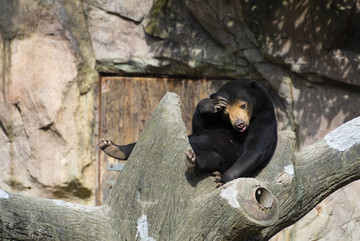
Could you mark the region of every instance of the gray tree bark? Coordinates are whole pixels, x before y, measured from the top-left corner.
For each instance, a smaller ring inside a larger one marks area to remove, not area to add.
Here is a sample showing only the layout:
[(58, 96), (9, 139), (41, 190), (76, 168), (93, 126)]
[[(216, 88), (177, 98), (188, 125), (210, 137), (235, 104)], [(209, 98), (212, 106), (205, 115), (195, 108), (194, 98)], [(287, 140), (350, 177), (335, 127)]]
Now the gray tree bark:
[(255, 178), (239, 178), (217, 189), (211, 176), (195, 176), (187, 172), (185, 165), (186, 152), (190, 147), (181, 116), (179, 97), (172, 93), (168, 93), (158, 106), (143, 132), (126, 165), (113, 188), (107, 201), (102, 207), (88, 207), (55, 200), (49, 200), (0, 191), (0, 240), (7, 240), (267, 240), (279, 231), (297, 221), (323, 199), (334, 191), (360, 177), (360, 117), (341, 126), (310, 147), (300, 152), (296, 151), (295, 138), (293, 132), (280, 132), (277, 150), (269, 165)]

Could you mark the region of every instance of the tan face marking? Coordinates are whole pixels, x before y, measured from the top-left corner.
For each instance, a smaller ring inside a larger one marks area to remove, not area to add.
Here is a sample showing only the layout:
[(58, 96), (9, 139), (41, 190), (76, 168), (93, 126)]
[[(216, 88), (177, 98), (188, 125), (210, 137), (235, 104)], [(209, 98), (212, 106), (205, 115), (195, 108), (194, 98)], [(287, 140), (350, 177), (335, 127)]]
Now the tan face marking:
[(239, 120), (242, 120), (247, 127), (249, 125), (252, 113), (251, 107), (247, 101), (237, 101), (235, 102), (229, 103), (224, 111), (225, 114), (229, 115), (229, 117), (232, 125), (236, 130), (236, 125)]

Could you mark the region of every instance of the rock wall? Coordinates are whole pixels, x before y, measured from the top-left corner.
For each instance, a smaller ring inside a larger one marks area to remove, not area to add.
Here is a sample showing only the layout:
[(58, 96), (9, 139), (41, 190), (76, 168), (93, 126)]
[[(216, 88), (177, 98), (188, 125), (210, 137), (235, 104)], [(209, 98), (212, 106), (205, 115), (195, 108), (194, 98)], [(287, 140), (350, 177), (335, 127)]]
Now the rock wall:
[[(15, 0), (0, 0), (0, 99), (0, 188), (44, 197), (59, 198), (82, 203), (94, 204), (96, 189), (97, 93), (98, 73), (127, 74), (171, 75), (193, 77), (229, 78), (234, 77), (254, 78), (264, 82), (270, 91), (275, 103), (280, 130), (288, 129), (297, 132), (298, 148), (304, 148), (341, 124), (359, 115), (360, 79), (360, 0), (311, 2), (274, 1), (270, 3), (259, 0), (250, 1), (156, 0), (135, 0), (131, 1), (109, 0), (94, 1), (48, 0), (37, 1)], [(355, 182), (327, 199), (296, 225), (274, 238), (280, 240), (342, 240), (334, 237), (350, 238), (358, 233), (360, 211), (356, 201), (356, 190), (360, 184)]]
[(23, 1), (0, 1), (1, 66), (0, 139), (0, 147), (2, 155), (0, 159), (1, 172), (0, 187), (4, 189), (28, 193), (34, 195), (46, 197), (67, 199), (84, 203), (94, 203), (93, 198), (96, 176), (95, 166), (96, 164), (93, 132), (96, 122), (94, 109), (96, 101), (94, 93), (97, 80), (97, 73), (95, 69), (95, 61), (81, 3), (68, 4), (57, 2), (53, 4), (49, 2)]

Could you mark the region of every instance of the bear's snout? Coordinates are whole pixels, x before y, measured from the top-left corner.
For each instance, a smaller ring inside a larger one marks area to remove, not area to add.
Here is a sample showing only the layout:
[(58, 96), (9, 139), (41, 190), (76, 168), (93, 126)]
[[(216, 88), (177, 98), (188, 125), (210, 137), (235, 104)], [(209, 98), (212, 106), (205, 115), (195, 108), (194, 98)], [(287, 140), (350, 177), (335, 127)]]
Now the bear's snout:
[(236, 130), (240, 132), (244, 132), (247, 128), (248, 126), (243, 119), (238, 119), (235, 124), (235, 126)]

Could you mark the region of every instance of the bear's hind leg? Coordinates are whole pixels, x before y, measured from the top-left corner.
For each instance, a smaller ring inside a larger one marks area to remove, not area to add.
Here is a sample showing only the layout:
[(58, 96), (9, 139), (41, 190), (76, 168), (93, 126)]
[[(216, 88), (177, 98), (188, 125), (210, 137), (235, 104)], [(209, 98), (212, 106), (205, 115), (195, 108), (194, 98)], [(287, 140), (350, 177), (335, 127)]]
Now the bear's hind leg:
[(222, 171), (223, 162), (224, 162), (223, 158), (219, 153), (212, 151), (203, 151), (205, 152), (200, 152), (197, 156), (197, 163), (196, 161), (197, 166), (196, 169), (200, 171), (207, 171), (211, 172), (218, 171)]
[(108, 155), (114, 158), (121, 160), (127, 160), (133, 149), (136, 143), (132, 143), (127, 145), (120, 146), (122, 145), (117, 145), (113, 142), (110, 140), (106, 138), (101, 138), (99, 141), (99, 147)]
[(209, 171), (207, 172), (221, 171), (222, 168), (223, 158), (219, 153), (210, 151), (206, 152), (202, 151), (197, 154), (192, 150), (189, 150), (187, 153), (186, 165), (188, 169), (190, 172), (199, 171)]

